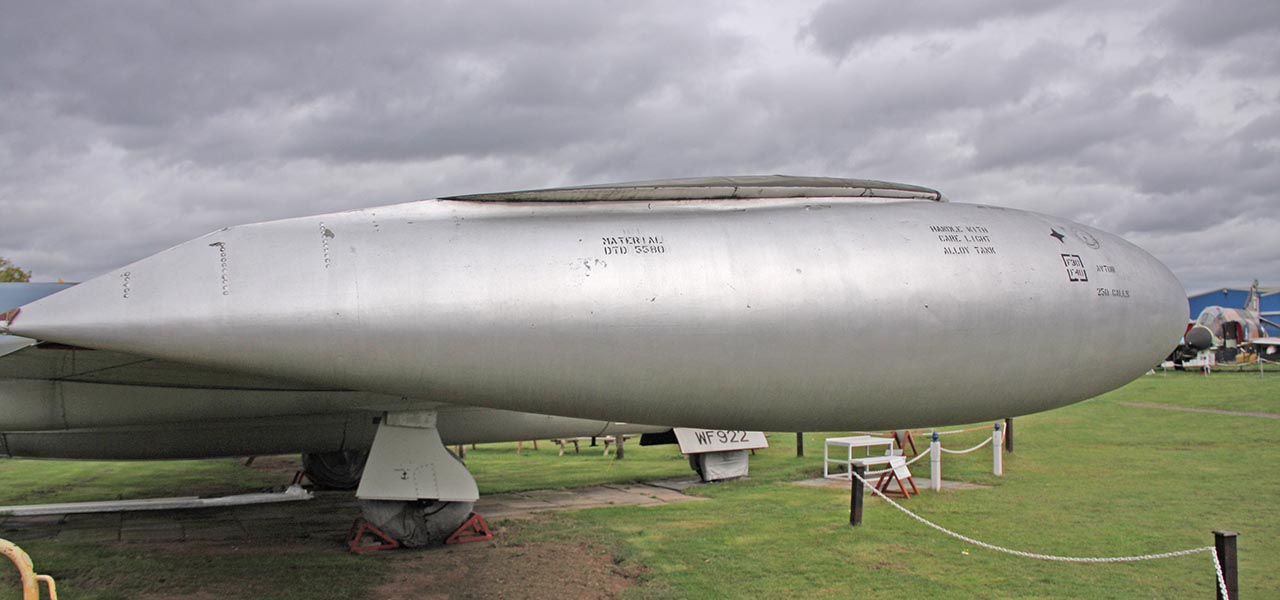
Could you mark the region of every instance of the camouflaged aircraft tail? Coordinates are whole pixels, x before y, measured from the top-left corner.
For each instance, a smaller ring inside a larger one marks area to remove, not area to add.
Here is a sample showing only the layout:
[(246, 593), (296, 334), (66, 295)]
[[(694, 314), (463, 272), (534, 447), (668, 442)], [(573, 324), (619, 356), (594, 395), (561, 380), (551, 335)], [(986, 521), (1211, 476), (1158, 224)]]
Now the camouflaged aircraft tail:
[(1250, 291), (1243, 310), (1260, 313), (1260, 307), (1259, 282), (1255, 279), (1250, 289)]

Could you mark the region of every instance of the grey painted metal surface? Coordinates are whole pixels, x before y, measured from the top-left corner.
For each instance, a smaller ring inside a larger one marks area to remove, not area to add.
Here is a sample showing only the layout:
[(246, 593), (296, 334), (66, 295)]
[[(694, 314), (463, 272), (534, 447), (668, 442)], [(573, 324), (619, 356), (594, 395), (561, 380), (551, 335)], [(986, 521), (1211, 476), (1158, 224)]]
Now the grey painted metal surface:
[(179, 497), (125, 500), (95, 501), (33, 505), (0, 506), (0, 516), (14, 516), (18, 517), (58, 515), (167, 510), (237, 506), (310, 500), (314, 497), (312, 493), (295, 484), (281, 492), (255, 493), (206, 498), (194, 497)]
[(1113, 389), (1146, 371), (1164, 356), (1182, 333), (1187, 304), (1180, 283), (1149, 254), (1115, 236), (1064, 219), (998, 207), (834, 193), (827, 197), (710, 200), (529, 202), (494, 200), (435, 200), (223, 229), (23, 307), (8, 328), (13, 334), (261, 376), (436, 402), (583, 418), (713, 428), (784, 430), (895, 428), (995, 419), (1054, 408)]
[(435, 410), (440, 414), (441, 438), (450, 444), (495, 442), (555, 437), (597, 436), (665, 430), (661, 427), (558, 417), (476, 407), (444, 405), (438, 402), (366, 392), (341, 390), (299, 382), (157, 360), (125, 353), (44, 345), (30, 348), (36, 340), (1, 335), (0, 356), (0, 380), (0, 456), (55, 458), (140, 459), (186, 458), (368, 449), (374, 437), (375, 421), (384, 411)]
[(453, 502), (473, 502), (479, 498), (477, 485), (462, 462), (445, 448), (439, 436), (437, 414), (430, 411), (390, 413), (379, 424), (356, 495), (363, 500), (412, 500), (427, 498)]
[[(129, 425), (105, 424), (68, 428), (7, 426), (0, 433), (0, 456), (81, 459), (175, 459), (207, 457), (331, 452), (342, 450), (367, 450), (372, 444), (381, 412), (355, 412), (325, 403), (328, 413), (317, 413), (322, 408), (310, 407), (295, 414), (248, 415), (283, 410), (272, 394), (256, 395), (243, 391), (230, 398), (213, 395), (185, 395), (169, 390), (139, 389), (134, 397), (104, 394), (101, 399), (124, 400), (127, 406), (112, 404), (103, 407), (100, 414), (112, 424), (124, 419), (122, 415), (138, 415), (138, 411), (126, 403), (155, 403), (164, 399), (175, 404), (164, 411), (169, 419), (141, 418)], [(667, 427), (588, 420), (474, 407), (438, 406), (440, 436), (445, 444), (482, 443), (567, 437), (597, 436), (662, 431)], [(196, 419), (194, 415), (216, 413), (221, 406), (221, 418)], [(244, 408), (250, 400), (267, 406), (251, 411)], [(185, 406), (191, 409), (187, 417), (171, 417)], [(119, 408), (119, 414), (111, 417), (111, 407)], [(427, 407), (429, 403), (416, 403), (412, 406)]]

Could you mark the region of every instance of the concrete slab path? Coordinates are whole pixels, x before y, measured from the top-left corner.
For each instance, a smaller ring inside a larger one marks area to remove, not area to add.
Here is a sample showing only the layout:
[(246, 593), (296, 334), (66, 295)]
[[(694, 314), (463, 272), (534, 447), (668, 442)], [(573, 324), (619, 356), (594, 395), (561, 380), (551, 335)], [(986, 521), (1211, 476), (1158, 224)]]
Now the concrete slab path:
[[(161, 543), (190, 542), (245, 542), (257, 540), (297, 540), (317, 537), (338, 539), (345, 535), (360, 511), (353, 492), (317, 491), (313, 500), (288, 503), (157, 511), (0, 517), (0, 538), (18, 542), (40, 539), (98, 543), (107, 542)], [(538, 513), (615, 506), (654, 506), (705, 499), (656, 485), (638, 484), (620, 484), (561, 490), (539, 490), (482, 496), (473, 509), (488, 520), (528, 518)]]

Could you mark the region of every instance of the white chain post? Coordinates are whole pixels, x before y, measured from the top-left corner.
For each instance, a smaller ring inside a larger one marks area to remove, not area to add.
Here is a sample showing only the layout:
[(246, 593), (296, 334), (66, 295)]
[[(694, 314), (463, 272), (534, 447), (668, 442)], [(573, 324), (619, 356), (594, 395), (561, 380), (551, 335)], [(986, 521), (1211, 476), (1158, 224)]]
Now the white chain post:
[(1003, 437), (1000, 423), (995, 423), (992, 440), (993, 454), (993, 472), (995, 476), (1003, 476), (1003, 471), (1002, 457), (1003, 449)]
[(932, 440), (930, 446), (931, 486), (935, 492), (941, 491), (941, 456), (939, 434), (935, 430), (932, 434)]

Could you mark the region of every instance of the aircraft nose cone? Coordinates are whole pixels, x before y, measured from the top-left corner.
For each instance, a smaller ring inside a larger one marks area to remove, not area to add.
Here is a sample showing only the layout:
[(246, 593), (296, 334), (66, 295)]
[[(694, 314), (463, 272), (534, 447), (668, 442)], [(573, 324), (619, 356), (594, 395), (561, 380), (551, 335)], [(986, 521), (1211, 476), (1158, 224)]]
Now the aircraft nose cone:
[(1185, 333), (1185, 340), (1188, 345), (1198, 350), (1205, 350), (1213, 347), (1213, 336), (1211, 331), (1206, 327), (1202, 325), (1196, 325)]

